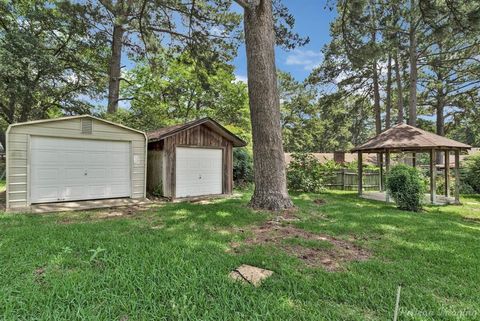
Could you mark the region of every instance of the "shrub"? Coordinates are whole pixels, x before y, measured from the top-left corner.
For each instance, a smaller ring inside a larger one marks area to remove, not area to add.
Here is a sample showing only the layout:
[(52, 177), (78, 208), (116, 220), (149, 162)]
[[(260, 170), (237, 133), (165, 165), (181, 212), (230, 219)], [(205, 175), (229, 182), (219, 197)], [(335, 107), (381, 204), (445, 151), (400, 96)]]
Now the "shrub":
[(242, 187), (253, 181), (253, 160), (251, 155), (246, 148), (236, 148), (233, 152), (233, 179), (236, 185)]
[(402, 164), (393, 166), (387, 178), (387, 191), (395, 201), (397, 205), (400, 209), (418, 212), (422, 207), (422, 203), (426, 189), (425, 181), (420, 172), (415, 168)]
[(324, 190), (323, 179), (324, 174), (321, 165), (313, 155), (305, 153), (294, 153), (292, 156), (292, 160), (289, 165), (287, 171), (287, 180), (289, 189), (296, 191), (307, 192), (320, 192)]
[(480, 193), (480, 154), (478, 154), (468, 157), (468, 158), (466, 162), (466, 167), (464, 173), (464, 177), (465, 183), (469, 185), (473, 189), (475, 193)]

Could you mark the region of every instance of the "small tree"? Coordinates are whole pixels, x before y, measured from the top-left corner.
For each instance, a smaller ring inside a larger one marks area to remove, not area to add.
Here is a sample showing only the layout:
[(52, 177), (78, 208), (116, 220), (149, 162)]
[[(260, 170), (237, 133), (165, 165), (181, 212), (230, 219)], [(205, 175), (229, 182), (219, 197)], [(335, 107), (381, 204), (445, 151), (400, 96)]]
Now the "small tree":
[(422, 203), (426, 189), (425, 181), (420, 172), (415, 168), (402, 164), (393, 166), (387, 178), (387, 191), (393, 198), (400, 209), (405, 210), (419, 212), (422, 208)]
[(288, 188), (291, 190), (305, 192), (320, 192), (324, 190), (324, 172), (321, 165), (313, 155), (305, 153), (294, 153), (292, 156), (292, 160), (287, 169), (287, 174)]
[(477, 155), (471, 156), (467, 159), (465, 171), (465, 183), (472, 187), (472, 188), (476, 193), (480, 193), (480, 156), (478, 153)]
[(233, 179), (235, 184), (240, 187), (244, 186), (249, 183), (253, 183), (253, 160), (251, 155), (246, 148), (236, 148), (233, 152)]

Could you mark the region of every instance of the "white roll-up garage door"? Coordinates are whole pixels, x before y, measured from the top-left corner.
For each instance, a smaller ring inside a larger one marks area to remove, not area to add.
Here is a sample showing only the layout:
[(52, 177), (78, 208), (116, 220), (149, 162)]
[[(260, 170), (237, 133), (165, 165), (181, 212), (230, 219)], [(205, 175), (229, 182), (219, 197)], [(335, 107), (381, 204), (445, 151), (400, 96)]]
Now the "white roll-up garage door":
[(223, 179), (222, 178), (222, 163), (223, 153), (221, 149), (194, 148), (176, 147), (176, 192), (175, 196), (178, 198), (196, 196), (222, 194), (223, 191), (222, 186)]
[(30, 195), (31, 203), (37, 203), (108, 198), (123, 197), (131, 197), (131, 185), (130, 142), (123, 142), (96, 140), (41, 137), (32, 136), (31, 143), (31, 172)]

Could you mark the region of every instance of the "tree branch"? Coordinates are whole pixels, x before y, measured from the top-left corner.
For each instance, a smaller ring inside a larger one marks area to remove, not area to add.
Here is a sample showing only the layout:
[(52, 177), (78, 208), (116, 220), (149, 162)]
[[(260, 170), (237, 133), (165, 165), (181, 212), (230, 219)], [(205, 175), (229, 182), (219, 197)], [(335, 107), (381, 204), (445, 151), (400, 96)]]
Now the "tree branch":
[(249, 10), (254, 8), (260, 4), (260, 0), (234, 0), (235, 2), (245, 9)]

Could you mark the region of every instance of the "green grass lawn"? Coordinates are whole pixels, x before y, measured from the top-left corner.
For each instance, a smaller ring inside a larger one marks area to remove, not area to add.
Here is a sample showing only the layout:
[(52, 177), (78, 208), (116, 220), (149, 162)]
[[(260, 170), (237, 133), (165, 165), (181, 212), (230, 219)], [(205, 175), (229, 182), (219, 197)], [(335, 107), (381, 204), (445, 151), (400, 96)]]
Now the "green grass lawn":
[[(100, 218), (96, 211), (37, 215), (0, 214), (0, 320), (128, 320), (301, 320), (392, 320), (397, 286), (402, 285), (400, 320), (480, 320), (480, 197), (463, 198), (464, 206), (430, 207), (423, 213), (410, 213), (397, 210), (393, 205), (359, 199), (352, 193), (329, 192), (321, 195), (294, 195), (299, 221), (288, 223), (312, 233), (325, 234), (353, 243), (373, 254), (368, 261), (346, 263), (339, 271), (329, 272), (321, 267), (312, 267), (278, 247), (258, 245), (247, 246), (237, 253), (230, 250), (231, 242), (240, 243), (249, 236), (248, 229), (272, 219), (271, 214), (250, 211), (245, 205), (249, 198), (248, 192), (239, 198), (218, 200), (209, 204), (170, 204), (120, 217)], [(274, 275), (257, 288), (228, 279), (229, 271), (244, 263), (272, 270)], [(328, 250), (330, 246), (317, 242), (288, 239), (283, 243)], [(325, 199), (327, 204), (318, 205), (311, 201), (319, 197)]]

